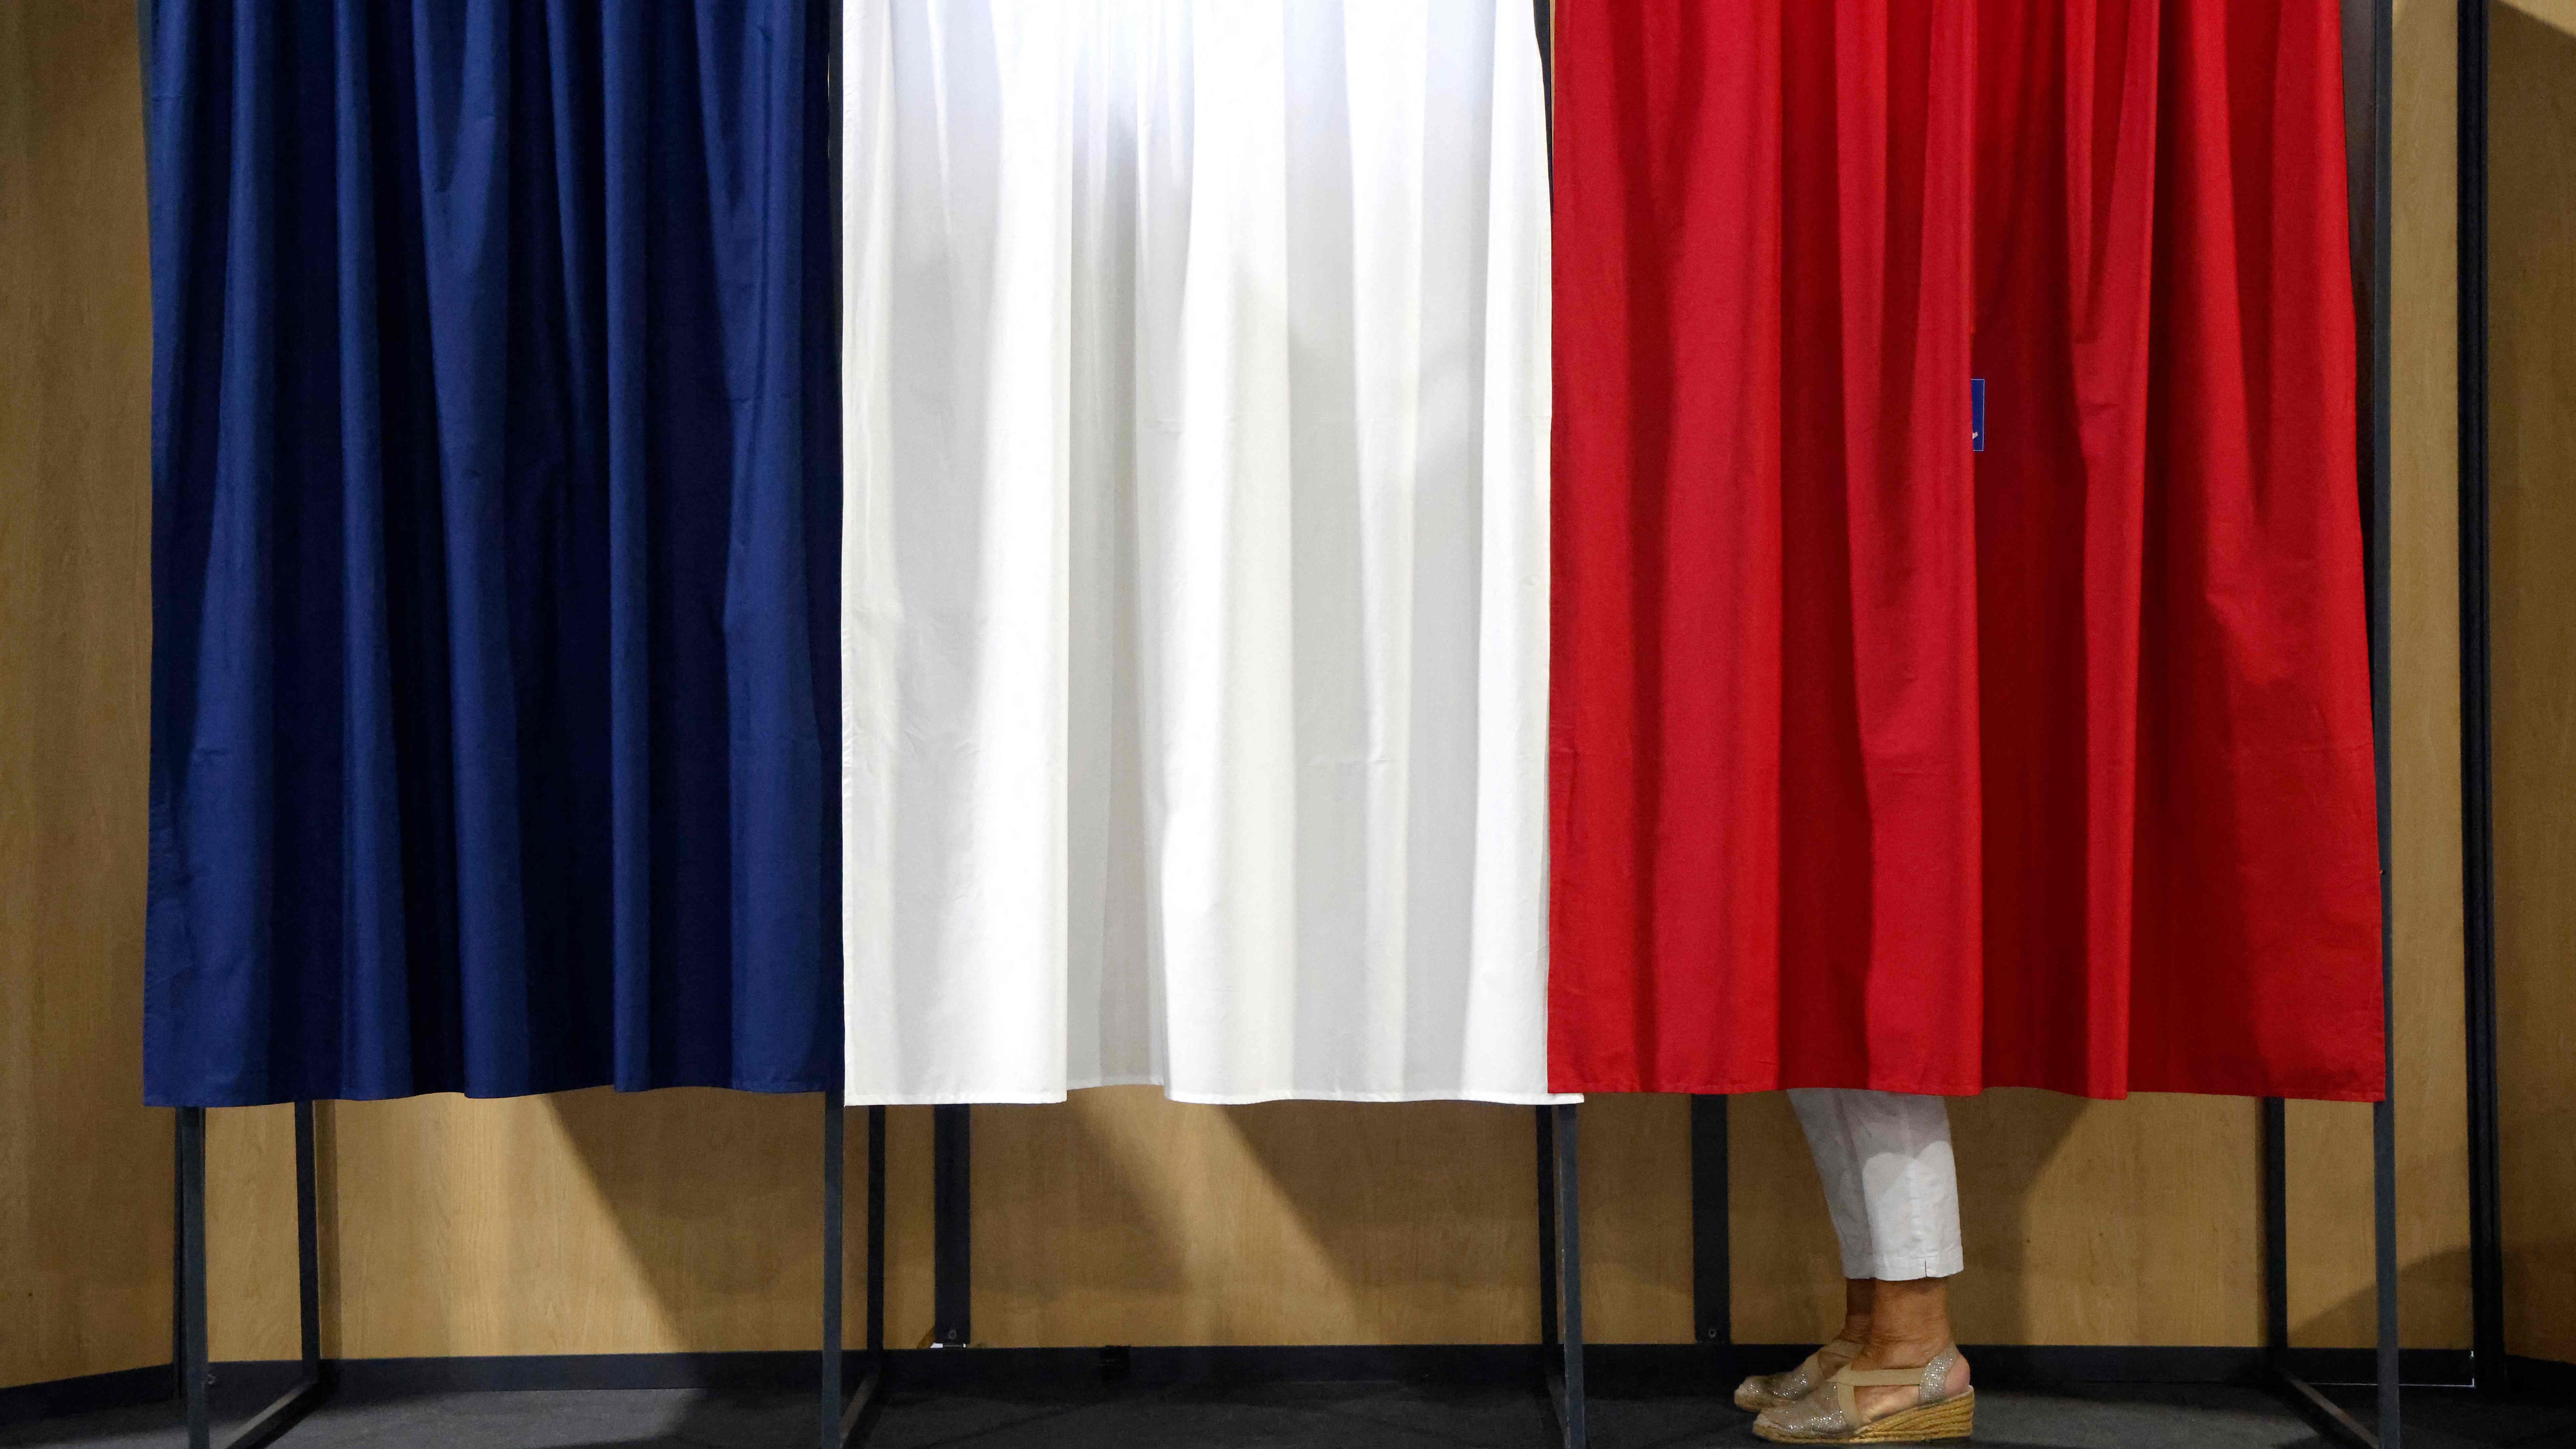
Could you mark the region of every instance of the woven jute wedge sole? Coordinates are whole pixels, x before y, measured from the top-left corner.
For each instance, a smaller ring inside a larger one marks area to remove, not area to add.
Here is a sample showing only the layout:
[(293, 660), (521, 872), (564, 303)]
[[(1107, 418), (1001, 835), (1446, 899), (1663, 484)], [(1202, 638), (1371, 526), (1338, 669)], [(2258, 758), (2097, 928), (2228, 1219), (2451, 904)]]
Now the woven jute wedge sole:
[(1970, 1439), (1973, 1433), (1975, 1391), (1971, 1389), (1950, 1399), (1898, 1412), (1871, 1423), (1844, 1437), (1814, 1438), (1778, 1433), (1758, 1421), (1753, 1427), (1757, 1436), (1770, 1442), (1824, 1444), (1924, 1443)]

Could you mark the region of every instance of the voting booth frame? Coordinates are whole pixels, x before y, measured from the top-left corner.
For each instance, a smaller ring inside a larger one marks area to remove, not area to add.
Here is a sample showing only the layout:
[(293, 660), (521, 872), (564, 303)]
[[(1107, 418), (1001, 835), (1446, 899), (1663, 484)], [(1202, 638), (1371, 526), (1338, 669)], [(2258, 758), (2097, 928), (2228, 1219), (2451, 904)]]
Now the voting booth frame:
[[(2504, 1369), (2495, 1010), (2491, 734), (2487, 603), (2486, 180), (2487, 0), (2461, 0), (2459, 80), (2460, 551), (2465, 933), (2473, 1345), (2466, 1380), (2476, 1387), (2499, 1387)], [(2347, 100), (2354, 207), (2355, 291), (2370, 325), (2362, 388), (2364, 514), (2383, 899), (2390, 869), (2389, 626), (2392, 0), (2345, 0)], [(2277, 1098), (2262, 1104), (2264, 1379), (2335, 1443), (2396, 1449), (2401, 1444), (2394, 1104), (2383, 1097), (2373, 1108), (2373, 1205), (2376, 1278), (2375, 1423), (2365, 1423), (2319, 1389), (2338, 1361), (2293, 1355), (2289, 1345), (2286, 1108)], [(863, 1348), (844, 1348), (846, 1107), (836, 1092), (826, 1094), (821, 1174), (824, 1241), (816, 1441), (824, 1449), (862, 1444), (883, 1408), (889, 1376), (910, 1373), (884, 1345), (886, 1108), (867, 1107)], [(1562, 1444), (1575, 1449), (1588, 1441), (1579, 1233), (1578, 1106), (1536, 1107), (1541, 1325), (1538, 1361)], [(934, 1108), (934, 1327), (931, 1347), (899, 1355), (904, 1364), (936, 1362), (942, 1383), (1012, 1382), (1029, 1368), (1028, 1351), (971, 1345), (971, 1107)], [(1756, 1347), (1739, 1354), (1730, 1326), (1726, 1098), (1693, 1099), (1690, 1154), (1695, 1314), (1694, 1376), (1719, 1391), (1738, 1369), (1769, 1367)], [(193, 1449), (215, 1449), (208, 1391), (204, 1108), (178, 1111), (173, 1367)], [(301, 1369), (297, 1383), (230, 1437), (225, 1449), (258, 1449), (277, 1440), (334, 1392), (339, 1365), (322, 1355), (314, 1110), (302, 1101), (294, 1105)], [(1232, 1370), (1254, 1377), (1294, 1377), (1318, 1367), (1314, 1349), (1223, 1349)], [(1402, 1350), (1358, 1351), (1339, 1367), (1367, 1373), (1406, 1361)], [(1502, 1344), (1480, 1351), (1514, 1368), (1528, 1362), (1527, 1348)], [(2045, 1351), (2034, 1351), (2011, 1377), (2049, 1378)], [(2394, 955), (2388, 912), (2383, 912), (2383, 983)], [(1542, 62), (1548, 57), (1549, 5), (1540, 0)], [(1186, 1368), (1194, 1351), (1172, 1351)]]

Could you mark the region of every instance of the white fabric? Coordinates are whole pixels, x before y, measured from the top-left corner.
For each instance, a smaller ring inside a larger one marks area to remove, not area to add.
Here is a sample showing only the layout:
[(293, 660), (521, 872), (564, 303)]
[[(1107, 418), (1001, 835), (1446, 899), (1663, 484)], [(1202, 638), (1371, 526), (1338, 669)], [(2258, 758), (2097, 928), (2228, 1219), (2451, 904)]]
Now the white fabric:
[(846, 1064), (852, 1102), (1055, 1101), (1073, 1086), (1159, 1081), (1177, 1098), (1228, 1103), (1276, 1098), (1558, 1100), (1545, 1091), (1548, 216), (1544, 113), (1530, 0), (851, 0), (846, 22), (843, 678)]
[(1953, 1276), (1964, 1269), (1955, 1167), (1944, 1097), (1853, 1089), (1792, 1089), (1787, 1094), (1808, 1140), (1838, 1239), (1844, 1277), (1893, 1281)]

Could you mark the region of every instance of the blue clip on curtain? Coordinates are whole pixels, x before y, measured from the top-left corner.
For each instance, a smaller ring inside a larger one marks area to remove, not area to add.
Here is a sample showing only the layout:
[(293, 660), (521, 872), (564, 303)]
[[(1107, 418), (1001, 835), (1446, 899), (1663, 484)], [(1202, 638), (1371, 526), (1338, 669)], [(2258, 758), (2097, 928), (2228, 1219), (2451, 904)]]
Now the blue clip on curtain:
[(505, 1096), (601, 1084), (817, 1091), (838, 1072), (835, 839), (837, 439), (824, 5), (803, 0), (314, 0), (160, 0), (148, 24), (154, 303), (154, 656), (145, 1092), (153, 1104), (224, 1105), (449, 1091)]

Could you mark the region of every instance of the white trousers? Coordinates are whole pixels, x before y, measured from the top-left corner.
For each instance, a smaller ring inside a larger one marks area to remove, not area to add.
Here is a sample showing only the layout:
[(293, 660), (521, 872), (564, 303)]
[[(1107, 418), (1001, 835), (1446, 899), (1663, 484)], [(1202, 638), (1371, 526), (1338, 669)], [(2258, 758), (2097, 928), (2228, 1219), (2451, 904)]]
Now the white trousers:
[(1792, 1089), (1787, 1093), (1810, 1145), (1840, 1246), (1843, 1273), (1847, 1278), (1898, 1281), (1951, 1276), (1963, 1270), (1963, 1258), (1955, 1167), (1944, 1097), (1850, 1089)]

